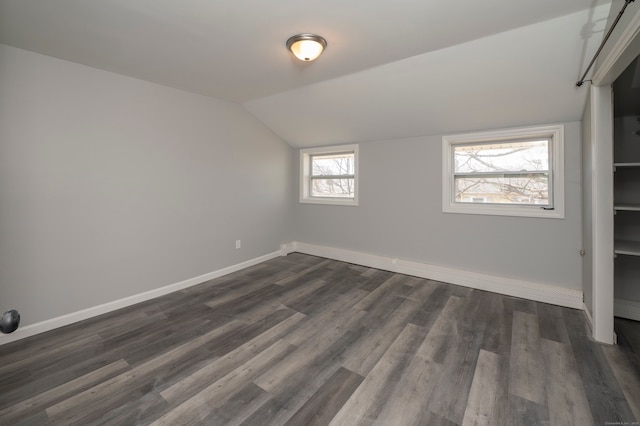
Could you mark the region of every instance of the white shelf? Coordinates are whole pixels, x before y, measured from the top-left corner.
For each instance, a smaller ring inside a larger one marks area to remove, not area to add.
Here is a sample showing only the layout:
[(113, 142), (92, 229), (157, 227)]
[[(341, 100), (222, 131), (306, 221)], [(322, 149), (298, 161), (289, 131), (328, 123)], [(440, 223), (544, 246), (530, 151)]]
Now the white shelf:
[(619, 162), (621, 163), (614, 163), (614, 166), (619, 167), (640, 167), (640, 162), (633, 162), (625, 163)]
[(614, 250), (615, 254), (629, 255), (636, 256), (640, 256), (640, 241), (636, 241), (616, 240), (614, 244)]
[(614, 206), (614, 210), (619, 211), (640, 211), (640, 204), (617, 204)]
[(633, 163), (614, 163), (614, 172), (617, 167), (623, 168), (640, 168), (640, 162), (635, 162)]

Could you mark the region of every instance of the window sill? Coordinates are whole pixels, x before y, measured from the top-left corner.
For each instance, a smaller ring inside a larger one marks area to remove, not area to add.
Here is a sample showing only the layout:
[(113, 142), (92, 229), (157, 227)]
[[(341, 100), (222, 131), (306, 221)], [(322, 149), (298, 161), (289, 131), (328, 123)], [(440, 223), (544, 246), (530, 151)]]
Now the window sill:
[(536, 218), (564, 219), (564, 208), (557, 208), (553, 210), (546, 210), (541, 207), (529, 206), (516, 206), (494, 205), (484, 205), (462, 204), (458, 203), (443, 206), (443, 213), (469, 214), (499, 216), (527, 217)]
[(315, 197), (313, 198), (302, 198), (298, 201), (302, 204), (314, 204), (329, 205), (352, 206), (358, 206), (358, 203), (356, 199), (349, 199), (327, 198), (319, 198)]

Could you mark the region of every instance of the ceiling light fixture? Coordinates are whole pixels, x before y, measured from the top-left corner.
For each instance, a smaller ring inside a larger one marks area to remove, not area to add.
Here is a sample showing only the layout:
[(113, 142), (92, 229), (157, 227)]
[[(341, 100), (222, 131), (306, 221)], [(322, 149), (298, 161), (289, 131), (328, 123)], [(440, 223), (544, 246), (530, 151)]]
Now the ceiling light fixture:
[(299, 34), (293, 36), (287, 40), (286, 45), (289, 50), (301, 61), (310, 62), (318, 58), (325, 48), (326, 48), (327, 44), (326, 40), (320, 36), (312, 34)]

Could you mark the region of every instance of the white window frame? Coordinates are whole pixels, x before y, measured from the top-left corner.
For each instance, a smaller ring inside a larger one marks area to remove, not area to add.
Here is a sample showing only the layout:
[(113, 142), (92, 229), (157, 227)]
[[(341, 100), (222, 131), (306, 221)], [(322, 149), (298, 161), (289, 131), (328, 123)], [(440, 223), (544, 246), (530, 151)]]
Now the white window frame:
[[(564, 125), (547, 125), (541, 126), (518, 128), (443, 136), (442, 141), (443, 167), (443, 175), (442, 210), (446, 213), (452, 213), (549, 218), (564, 219)], [(454, 161), (453, 148), (457, 145), (475, 143), (489, 143), (522, 139), (533, 139), (536, 138), (550, 138), (551, 144), (549, 163), (550, 179), (550, 203), (552, 209), (539, 206), (525, 205), (470, 203), (455, 202), (454, 173)]]
[[(309, 148), (300, 150), (300, 194), (299, 203), (334, 205), (357, 206), (358, 202), (359, 183), (358, 182), (359, 171), (358, 162), (358, 144), (346, 145), (325, 147)], [(343, 154), (354, 154), (354, 198), (336, 197), (321, 197), (311, 196), (311, 160), (312, 156), (322, 155)]]

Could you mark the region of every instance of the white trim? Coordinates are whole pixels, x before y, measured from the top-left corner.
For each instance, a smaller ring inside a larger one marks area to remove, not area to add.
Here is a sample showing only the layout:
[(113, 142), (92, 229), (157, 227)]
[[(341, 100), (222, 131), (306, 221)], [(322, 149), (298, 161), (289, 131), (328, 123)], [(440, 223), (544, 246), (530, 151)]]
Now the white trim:
[(6, 344), (15, 341), (94, 317), (155, 298), (193, 286), (200, 284), (205, 282), (249, 267), (283, 255), (281, 251), (276, 251), (271, 253), (202, 275), (179, 282), (121, 299), (85, 309), (33, 324), (18, 328), (14, 333), (0, 335), (0, 345)]
[(583, 302), (583, 306), (582, 308), (587, 319), (590, 330), (593, 332), (593, 320), (590, 312), (589, 311), (588, 307)]
[[(443, 191), (442, 196), (442, 211), (446, 213), (454, 213), (549, 218), (564, 219), (564, 125), (546, 125), (477, 132), (449, 135), (442, 136)], [(532, 138), (550, 137), (552, 149), (549, 168), (552, 181), (551, 190), (551, 195), (553, 199), (553, 210), (545, 210), (540, 207), (534, 206), (459, 203), (453, 201), (453, 172), (452, 168), (453, 160), (451, 150), (452, 145), (466, 143), (476, 143), (502, 141), (511, 141), (515, 139)]]
[(589, 173), (592, 183), (591, 209), (592, 213), (592, 296), (593, 338), (597, 341), (608, 344), (614, 344), (614, 326), (613, 322), (614, 296), (613, 280), (614, 274), (614, 237), (613, 226), (614, 216), (613, 203), (613, 116), (612, 91), (611, 86), (591, 86), (590, 93), (592, 117), (591, 124), (591, 150), (592, 168)]
[(410, 261), (389, 257), (342, 249), (300, 242), (288, 243), (288, 248), (298, 252), (385, 270), (444, 282), (526, 299), (583, 310), (583, 294), (581, 290), (569, 289), (558, 286), (550, 285), (474, 272)]
[(640, 8), (627, 9), (620, 21), (619, 25), (609, 43), (611, 47), (601, 56), (592, 76), (591, 97), (592, 130), (594, 167), (592, 178), (594, 192), (592, 200), (593, 220), (593, 338), (599, 342), (613, 344), (616, 339), (613, 324), (614, 311), (613, 260), (612, 252), (613, 248), (613, 198), (612, 194), (613, 182), (612, 171), (607, 171), (608, 163), (612, 163), (613, 109), (610, 86), (640, 52)]
[[(594, 330), (594, 326), (593, 319), (586, 304), (583, 304), (583, 311), (585, 316), (587, 320), (587, 324), (589, 328), (589, 331), (593, 337)], [(616, 345), (617, 343), (617, 336), (615, 332), (614, 331), (612, 338), (612, 343), (608, 343), (602, 342), (601, 343), (607, 344), (611, 344)]]
[[(300, 149), (300, 167), (299, 172), (300, 176), (299, 183), (299, 202), (307, 204), (341, 205), (348, 206), (358, 206), (359, 180), (359, 147), (356, 143), (350, 145), (346, 145)], [(311, 155), (326, 154), (352, 153), (354, 153), (354, 198), (326, 197), (328, 198), (314, 197), (310, 197), (310, 159)]]
[(281, 255), (284, 256), (297, 251), (297, 242), (293, 241), (289, 241), (291, 242), (286, 242), (281, 244)]
[(614, 315), (618, 317), (629, 319), (637, 321), (640, 321), (640, 302), (636, 301), (627, 300), (621, 299), (614, 299)]
[[(619, 23), (617, 29), (622, 28), (622, 32), (610, 49), (598, 61), (592, 77), (592, 85), (599, 86), (612, 84), (640, 52), (640, 8), (634, 11), (633, 8), (629, 8)], [(618, 13), (618, 11), (613, 11), (613, 13)], [(628, 19), (626, 15), (630, 15)]]

